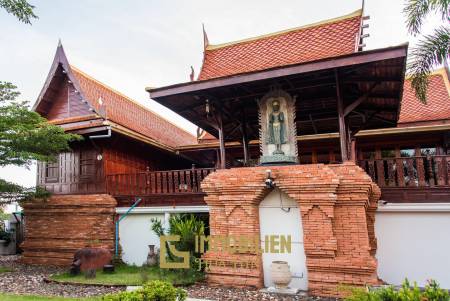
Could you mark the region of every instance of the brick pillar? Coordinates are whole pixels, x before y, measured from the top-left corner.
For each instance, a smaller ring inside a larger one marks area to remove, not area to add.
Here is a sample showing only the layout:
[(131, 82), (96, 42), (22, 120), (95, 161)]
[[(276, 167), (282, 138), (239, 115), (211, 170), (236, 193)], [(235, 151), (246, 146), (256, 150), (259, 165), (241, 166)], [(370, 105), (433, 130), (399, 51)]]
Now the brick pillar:
[[(349, 162), (341, 165), (326, 165), (320, 164), (242, 168), (220, 170), (208, 176), (202, 183), (202, 188), (206, 193), (205, 201), (210, 207), (210, 226), (212, 235), (259, 235), (259, 204), (270, 191), (265, 186), (266, 169), (271, 169), (276, 186), (298, 202), (302, 217), (305, 253), (307, 257), (308, 283), (310, 293), (314, 295), (331, 296), (339, 296), (343, 294), (337, 289), (341, 284), (348, 285), (378, 284), (376, 272), (376, 261), (374, 257), (376, 249), (376, 240), (374, 234), (374, 216), (380, 191), (367, 174), (353, 163)], [(230, 266), (212, 266), (208, 276), (208, 282), (226, 285), (263, 287), (262, 263), (257, 268), (237, 269)], [(231, 254), (224, 252), (207, 252), (204, 258), (228, 260), (231, 262), (235, 260), (250, 259), (262, 262), (261, 256), (255, 253)]]
[(49, 200), (40, 202), (31, 202), (24, 205), (25, 223), (25, 240), (21, 246), (23, 250), (22, 262), (29, 264), (58, 265), (70, 265), (73, 260), (73, 256), (76, 250), (88, 246), (106, 248), (112, 252), (114, 247), (114, 221), (116, 201), (112, 196), (105, 194), (94, 194), (92, 195), (53, 195)]

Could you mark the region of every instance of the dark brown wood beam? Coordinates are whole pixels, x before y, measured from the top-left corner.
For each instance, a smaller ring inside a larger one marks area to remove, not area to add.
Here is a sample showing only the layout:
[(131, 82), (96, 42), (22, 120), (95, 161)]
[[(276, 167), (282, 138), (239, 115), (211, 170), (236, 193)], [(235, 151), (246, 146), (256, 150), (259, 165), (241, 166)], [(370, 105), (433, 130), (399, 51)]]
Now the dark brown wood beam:
[(345, 122), (344, 107), (343, 100), (341, 92), (340, 80), (339, 77), (338, 68), (333, 71), (335, 72), (336, 92), (338, 112), (339, 130), (339, 135), (341, 154), (342, 161), (344, 162), (349, 160), (348, 153), (347, 132), (347, 128)]
[(370, 96), (371, 92), (379, 85), (379, 82), (374, 82), (376, 83), (373, 83), (367, 92), (352, 103), (344, 109), (344, 116), (346, 116), (351, 112), (357, 107)]
[(218, 123), (219, 142), (220, 148), (219, 152), (220, 156), (220, 167), (221, 169), (225, 169), (226, 167), (226, 161), (225, 146), (224, 137), (223, 124), (222, 113), (220, 110), (217, 115)]
[(318, 133), (317, 128), (313, 119), (310, 113), (309, 115), (309, 119), (313, 128), (315, 134), (316, 134)]
[(241, 124), (242, 140), (243, 148), (244, 162), (244, 166), (248, 166), (249, 158), (250, 160), (249, 149), (249, 141), (247, 131), (247, 124), (245, 108), (242, 108), (242, 119)]

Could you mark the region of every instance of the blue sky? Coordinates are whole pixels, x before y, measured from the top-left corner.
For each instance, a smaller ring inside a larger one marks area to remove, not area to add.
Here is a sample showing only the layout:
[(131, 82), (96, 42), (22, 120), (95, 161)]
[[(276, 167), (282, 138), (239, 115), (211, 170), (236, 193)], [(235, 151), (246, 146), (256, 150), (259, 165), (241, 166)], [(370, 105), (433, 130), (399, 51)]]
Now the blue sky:
[[(80, 0), (74, 1), (28, 0), (36, 7), (35, 12), (39, 17), (32, 26), (24, 24), (0, 9), (0, 80), (13, 82), (19, 87), (23, 98), (33, 103), (37, 97), (49, 70), (57, 43), (61, 39), (70, 63), (92, 76), (151, 108), (194, 133), (194, 126), (149, 99), (144, 87), (149, 86), (155, 87), (189, 80), (190, 65), (198, 72), (201, 64), (203, 47), (202, 26), (204, 22), (210, 43), (216, 44), (281, 30), (347, 14), (361, 8), (361, 0), (332, 1), (284, 0), (230, 0), (224, 1), (208, 0), (159, 0), (135, 1), (111, 0)], [(370, 16), (368, 32), (370, 36), (366, 41), (367, 49), (385, 47), (410, 41), (413, 46), (417, 40), (407, 35), (402, 11), (405, 1), (395, 0), (366, 0), (365, 14)], [(0, 170), (1, 177), (30, 186), (36, 181), (34, 166), (28, 171), (22, 168), (7, 167)], [(423, 30), (428, 32), (442, 21), (437, 17), (430, 17)]]

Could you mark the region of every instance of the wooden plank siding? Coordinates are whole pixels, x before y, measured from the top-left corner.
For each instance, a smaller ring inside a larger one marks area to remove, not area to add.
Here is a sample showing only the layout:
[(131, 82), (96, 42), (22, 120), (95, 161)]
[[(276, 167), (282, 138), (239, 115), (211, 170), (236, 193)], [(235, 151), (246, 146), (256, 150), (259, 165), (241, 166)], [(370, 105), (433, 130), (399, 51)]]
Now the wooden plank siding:
[(69, 85), (65, 79), (60, 85), (58, 89), (52, 97), (52, 101), (46, 103), (46, 110), (43, 114), (48, 120), (52, 120), (68, 118), (89, 115), (93, 113), (89, 110), (89, 106), (85, 103), (81, 101), (80, 94), (76, 93), (74, 88)]
[[(117, 175), (114, 189), (128, 190), (133, 194), (144, 193), (140, 191), (132, 191), (132, 187), (141, 186), (135, 182), (143, 180), (134, 175), (139, 173), (160, 170), (187, 169), (192, 167), (192, 163), (184, 158), (164, 152), (154, 147), (141, 143), (118, 134), (114, 134), (111, 138), (91, 140), (86, 136), (83, 142), (73, 143), (71, 151), (60, 153), (56, 162), (37, 162), (37, 184), (55, 194), (80, 194), (103, 193), (107, 192), (106, 177)], [(159, 178), (156, 186), (151, 189), (155, 190), (168, 191), (168, 179)]]
[[(103, 169), (103, 165), (101, 161), (97, 160), (97, 155), (102, 154), (94, 149), (86, 147), (86, 145), (81, 145), (72, 148), (72, 151), (60, 153), (57, 158), (57, 162), (38, 162), (37, 167), (37, 183), (38, 185), (55, 194), (80, 194), (105, 193), (105, 185)], [(49, 167), (53, 169), (56, 164), (58, 171), (56, 175), (53, 173), (51, 178), (48, 177)]]

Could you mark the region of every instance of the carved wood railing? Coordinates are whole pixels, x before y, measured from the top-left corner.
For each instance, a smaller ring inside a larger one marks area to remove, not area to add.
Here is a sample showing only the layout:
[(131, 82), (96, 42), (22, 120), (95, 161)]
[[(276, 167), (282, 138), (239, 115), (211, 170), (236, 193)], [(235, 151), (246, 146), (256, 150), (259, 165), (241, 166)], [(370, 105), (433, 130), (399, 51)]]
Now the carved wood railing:
[(450, 155), (431, 155), (427, 156), (403, 157), (392, 158), (374, 159), (359, 160), (358, 163), (372, 178), (380, 187), (400, 187), (404, 188), (413, 187), (421, 187), (450, 186)]
[(107, 192), (112, 195), (124, 196), (127, 195), (141, 196), (158, 194), (183, 194), (202, 193), (200, 186), (200, 184), (207, 175), (215, 171), (215, 168), (191, 168), (193, 169), (177, 170), (157, 171), (121, 174), (108, 175), (106, 179), (107, 183)]

